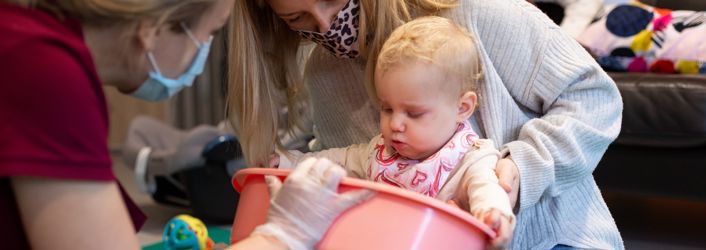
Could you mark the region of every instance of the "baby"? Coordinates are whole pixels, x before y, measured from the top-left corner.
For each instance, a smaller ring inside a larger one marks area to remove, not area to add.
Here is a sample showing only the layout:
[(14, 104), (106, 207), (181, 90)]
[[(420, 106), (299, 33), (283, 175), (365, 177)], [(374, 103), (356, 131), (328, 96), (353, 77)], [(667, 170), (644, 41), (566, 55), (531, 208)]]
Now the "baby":
[(494, 171), (499, 154), (492, 141), (479, 138), (472, 128), (469, 120), (477, 104), (476, 88), (482, 71), (476, 46), (471, 34), (449, 20), (441, 17), (423, 17), (398, 27), (390, 36), (379, 53), (374, 73), (374, 86), (368, 86), (380, 107), (380, 125), (381, 133), (368, 143), (304, 154), (293, 151), (278, 154), (270, 164), (282, 168), (290, 168), (309, 157), (325, 157), (343, 166), (351, 176), (389, 184), (430, 196), (456, 205), (483, 221), (496, 231), (497, 235), (492, 244), (497, 247), (505, 246), (511, 238), (514, 219), (508, 196), (499, 183)]

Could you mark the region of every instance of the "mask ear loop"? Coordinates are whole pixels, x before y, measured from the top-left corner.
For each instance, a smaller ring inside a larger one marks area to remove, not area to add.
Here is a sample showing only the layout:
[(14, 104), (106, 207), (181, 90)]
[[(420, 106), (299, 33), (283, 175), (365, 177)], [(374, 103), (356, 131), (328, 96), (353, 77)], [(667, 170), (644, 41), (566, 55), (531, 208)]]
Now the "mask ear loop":
[[(201, 47), (202, 45), (189, 29), (184, 22), (180, 22), (180, 26), (182, 27), (189, 38), (195, 43), (197, 47)], [(161, 75), (161, 72), (152, 52), (148, 52), (147, 55), (149, 61), (153, 69), (157, 74)], [(209, 39), (209, 41), (212, 40), (212, 35)]]
[(161, 75), (161, 71), (160, 71), (157, 63), (155, 58), (154, 57), (153, 53), (151, 51), (147, 53), (147, 55), (148, 59), (154, 71), (159, 75)]
[(201, 47), (202, 46), (202, 42), (199, 42), (198, 40), (188, 27), (186, 25), (184, 22), (180, 22), (180, 25), (183, 29), (189, 38), (195, 43), (197, 47)]

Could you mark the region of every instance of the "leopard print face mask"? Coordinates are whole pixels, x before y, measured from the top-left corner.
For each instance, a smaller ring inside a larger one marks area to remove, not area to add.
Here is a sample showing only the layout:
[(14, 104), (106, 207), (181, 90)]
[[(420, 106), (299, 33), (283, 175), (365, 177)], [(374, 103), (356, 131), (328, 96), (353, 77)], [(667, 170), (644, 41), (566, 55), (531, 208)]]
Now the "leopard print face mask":
[(309, 40), (318, 44), (329, 50), (338, 58), (355, 58), (359, 55), (357, 39), (358, 33), (360, 9), (359, 0), (350, 0), (341, 10), (333, 21), (328, 31), (325, 33), (297, 30), (298, 34), (305, 39)]

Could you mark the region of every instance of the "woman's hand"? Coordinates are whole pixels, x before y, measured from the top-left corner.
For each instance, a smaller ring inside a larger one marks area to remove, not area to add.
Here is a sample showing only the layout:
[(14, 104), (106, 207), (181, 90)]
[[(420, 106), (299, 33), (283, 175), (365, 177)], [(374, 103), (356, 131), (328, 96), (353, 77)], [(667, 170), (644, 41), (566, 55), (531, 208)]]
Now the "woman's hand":
[(266, 180), (270, 191), (271, 201), (267, 219), (267, 223), (256, 228), (254, 234), (261, 234), (274, 236), (288, 245), (290, 249), (313, 249), (314, 245), (318, 243), (333, 221), (344, 211), (370, 197), (373, 193), (369, 190), (354, 191), (338, 194), (337, 190), (340, 179), (346, 175), (346, 171), (341, 167), (326, 159), (309, 158), (298, 165), (283, 183), (276, 177), (267, 175)]
[(520, 180), (519, 171), (514, 161), (511, 158), (507, 157), (498, 161), (496, 165), (496, 174), (499, 180), (499, 184), (507, 192), (510, 199), (511, 208), (515, 209), (519, 193), (519, 188)]

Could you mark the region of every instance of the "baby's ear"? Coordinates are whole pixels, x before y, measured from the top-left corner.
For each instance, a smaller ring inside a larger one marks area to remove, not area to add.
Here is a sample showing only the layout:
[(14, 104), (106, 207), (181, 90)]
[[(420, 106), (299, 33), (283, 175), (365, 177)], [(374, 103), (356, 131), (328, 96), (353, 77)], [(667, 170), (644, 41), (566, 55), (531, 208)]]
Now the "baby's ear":
[(458, 104), (457, 122), (461, 123), (462, 122), (470, 118), (474, 111), (477, 103), (477, 95), (474, 91), (469, 91), (464, 93), (459, 99)]

